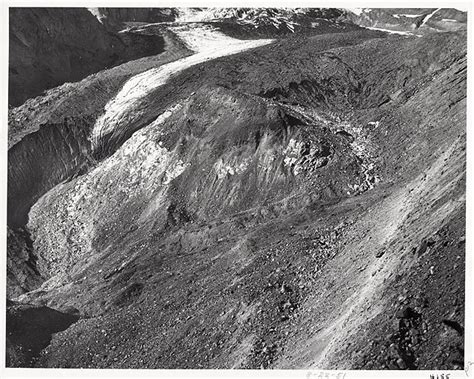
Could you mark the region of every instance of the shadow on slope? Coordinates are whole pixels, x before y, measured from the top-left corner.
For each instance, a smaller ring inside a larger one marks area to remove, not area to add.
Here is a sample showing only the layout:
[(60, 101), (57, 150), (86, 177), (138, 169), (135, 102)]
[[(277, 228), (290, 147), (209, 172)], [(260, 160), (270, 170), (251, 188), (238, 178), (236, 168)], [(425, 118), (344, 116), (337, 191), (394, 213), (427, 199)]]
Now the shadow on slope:
[(6, 367), (32, 367), (41, 352), (50, 342), (53, 334), (66, 329), (79, 319), (79, 315), (60, 312), (44, 306), (36, 306), (24, 304), (11, 303), (7, 305), (6, 328), (7, 326), (6, 349)]

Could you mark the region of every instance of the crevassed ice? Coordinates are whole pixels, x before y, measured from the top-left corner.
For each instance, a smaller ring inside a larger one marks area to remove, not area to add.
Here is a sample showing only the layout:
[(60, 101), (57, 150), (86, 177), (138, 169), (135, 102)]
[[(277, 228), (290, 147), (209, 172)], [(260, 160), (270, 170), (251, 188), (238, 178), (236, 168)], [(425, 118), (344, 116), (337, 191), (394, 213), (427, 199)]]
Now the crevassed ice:
[(195, 54), (144, 72), (133, 77), (127, 81), (116, 96), (106, 104), (104, 114), (98, 118), (93, 129), (91, 139), (95, 147), (99, 143), (101, 136), (110, 132), (120, 127), (122, 122), (137, 106), (144, 97), (163, 84), (174, 74), (192, 66), (216, 58), (233, 54), (270, 43), (272, 39), (248, 40), (240, 40), (229, 37), (209, 26), (199, 26), (181, 25), (170, 28)]

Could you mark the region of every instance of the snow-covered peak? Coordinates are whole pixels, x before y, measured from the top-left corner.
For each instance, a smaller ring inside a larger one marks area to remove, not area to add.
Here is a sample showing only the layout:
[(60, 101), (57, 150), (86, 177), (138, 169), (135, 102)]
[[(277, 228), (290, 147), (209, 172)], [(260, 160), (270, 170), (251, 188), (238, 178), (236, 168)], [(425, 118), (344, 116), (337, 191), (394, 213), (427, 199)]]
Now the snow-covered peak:
[(369, 8), (344, 8), (347, 10), (357, 15), (358, 16), (359, 16), (367, 9)]
[(303, 18), (307, 17), (314, 18), (335, 19), (340, 15), (341, 11), (333, 9), (305, 8), (180, 8), (178, 12), (177, 22), (208, 22), (229, 20), (241, 24), (254, 26), (256, 28), (264, 26), (272, 26), (278, 29), (282, 29), (286, 28), (293, 32), (296, 26), (300, 25)]

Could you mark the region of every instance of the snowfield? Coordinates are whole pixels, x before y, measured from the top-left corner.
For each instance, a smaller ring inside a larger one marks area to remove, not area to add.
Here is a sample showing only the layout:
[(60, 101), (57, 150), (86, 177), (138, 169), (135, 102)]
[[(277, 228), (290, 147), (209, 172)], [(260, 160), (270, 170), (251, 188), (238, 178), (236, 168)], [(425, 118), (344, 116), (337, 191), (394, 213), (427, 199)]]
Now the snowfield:
[(393, 15), (395, 18), (399, 18), (400, 16), (402, 17), (413, 18), (417, 18), (423, 16), (422, 14), (394, 14)]
[(123, 120), (127, 119), (127, 115), (135, 109), (141, 99), (165, 83), (173, 75), (190, 67), (206, 61), (220, 57), (234, 54), (268, 44), (274, 40), (270, 39), (248, 40), (239, 40), (227, 36), (210, 26), (183, 25), (168, 28), (179, 37), (195, 54), (149, 70), (135, 76), (128, 80), (119, 92), (105, 107), (105, 112), (96, 122), (93, 129), (91, 139), (95, 147), (99, 143), (101, 136), (110, 132), (121, 126)]
[(413, 33), (404, 31), (397, 31), (388, 29), (373, 27), (364, 27), (367, 29), (373, 30), (386, 32), (392, 34), (402, 35), (406, 36), (410, 36), (414, 35)]
[(358, 16), (359, 16), (367, 10), (371, 10), (367, 8), (344, 8), (351, 12), (357, 15)]

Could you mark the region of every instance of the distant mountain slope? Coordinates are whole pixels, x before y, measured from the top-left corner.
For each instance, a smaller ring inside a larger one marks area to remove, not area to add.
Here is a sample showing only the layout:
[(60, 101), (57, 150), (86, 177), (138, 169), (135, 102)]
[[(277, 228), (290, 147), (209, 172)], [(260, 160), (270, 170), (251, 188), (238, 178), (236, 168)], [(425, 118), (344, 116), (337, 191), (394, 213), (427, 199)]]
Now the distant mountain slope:
[(163, 51), (163, 39), (158, 36), (117, 35), (112, 33), (89, 12), (85, 9), (75, 8), (10, 8), (9, 39), (9, 104), (15, 106), (21, 104), (28, 98), (38, 95), (44, 90), (69, 81), (77, 81), (90, 74), (124, 61)]
[(159, 22), (175, 21), (176, 17), (178, 16), (178, 12), (176, 8), (111, 8), (87, 8), (98, 20), (98, 21), (111, 28), (123, 28), (124, 24), (130, 22), (154, 23)]
[(387, 30), (416, 32), (416, 34), (437, 31), (442, 31), (466, 29), (467, 17), (467, 13), (453, 8), (380, 8), (376, 9), (368, 8), (353, 8), (347, 10), (345, 17), (352, 22), (365, 27), (374, 27)]

